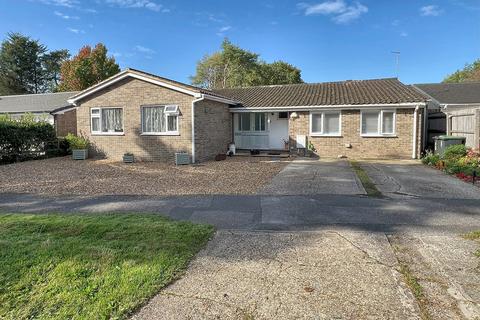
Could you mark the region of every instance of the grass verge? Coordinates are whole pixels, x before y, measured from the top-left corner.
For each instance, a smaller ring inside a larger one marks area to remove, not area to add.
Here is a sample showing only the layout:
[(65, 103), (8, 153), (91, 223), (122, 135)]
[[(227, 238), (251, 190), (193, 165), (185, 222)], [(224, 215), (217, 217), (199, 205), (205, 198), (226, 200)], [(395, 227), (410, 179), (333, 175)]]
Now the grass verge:
[(356, 161), (351, 160), (350, 163), (355, 173), (361, 182), (368, 196), (375, 197), (380, 197), (382, 196), (381, 192), (377, 189), (375, 185), (371, 180), (367, 173), (366, 172), (363, 168), (361, 168), (360, 164)]
[(124, 318), (169, 283), (178, 277), (187, 266), (192, 257), (204, 246), (213, 233), (213, 227), (185, 222), (175, 222), (157, 215), (139, 214), (74, 215), (47, 214), (43, 215), (9, 214), (0, 216), (0, 314), (0, 319), (115, 319)]
[(400, 272), (403, 276), (405, 282), (412, 292), (416, 299), (420, 308), (420, 315), (423, 320), (427, 320), (431, 319), (431, 318), (426, 307), (426, 300), (423, 289), (418, 280), (413, 274), (410, 269), (406, 264), (400, 264)]
[[(480, 231), (476, 231), (463, 235), (464, 238), (470, 240), (475, 240), (479, 242), (480, 242)], [(475, 254), (478, 257), (480, 257), (480, 249), (476, 251)]]

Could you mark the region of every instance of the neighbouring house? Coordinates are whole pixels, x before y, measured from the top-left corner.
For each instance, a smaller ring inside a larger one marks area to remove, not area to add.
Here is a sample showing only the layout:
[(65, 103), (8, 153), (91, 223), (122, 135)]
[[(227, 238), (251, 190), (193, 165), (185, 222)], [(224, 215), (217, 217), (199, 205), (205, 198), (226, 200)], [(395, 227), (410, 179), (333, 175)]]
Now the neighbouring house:
[(27, 113), (33, 114), (37, 120), (45, 120), (54, 125), (54, 116), (50, 113), (55, 109), (69, 105), (67, 101), (68, 98), (77, 92), (60, 92), (58, 93), (26, 94), (18, 95), (0, 96), (0, 114), (9, 114), (13, 119), (18, 118)]
[(77, 132), (90, 140), (93, 154), (120, 160), (125, 152), (132, 152), (140, 160), (172, 161), (176, 152), (185, 152), (189, 154), (192, 162), (208, 160), (220, 153), (225, 153), (229, 143), (235, 142), (237, 149), (286, 150), (295, 152), (313, 145), (319, 157), (336, 157), (340, 155), (359, 158), (417, 158), (425, 145), (425, 123), (424, 119), (427, 97), (412, 87), (403, 84), (396, 79), (385, 79), (253, 87), (210, 91), (133, 69), (128, 69), (71, 97), (68, 102), (76, 107)]
[(54, 124), (57, 137), (65, 137), (68, 133), (77, 134), (77, 124), (76, 107), (68, 104), (63, 107), (57, 108), (52, 111), (51, 114), (54, 118)]
[(466, 83), (449, 83), (417, 84), (414, 86), (422, 92), (430, 97), (427, 103), (429, 106), (429, 110), (439, 110), (429, 114), (429, 126), (430, 137), (436, 135), (445, 134), (465, 137), (467, 146), (475, 148), (479, 148), (480, 144), (480, 82), (468, 82)]

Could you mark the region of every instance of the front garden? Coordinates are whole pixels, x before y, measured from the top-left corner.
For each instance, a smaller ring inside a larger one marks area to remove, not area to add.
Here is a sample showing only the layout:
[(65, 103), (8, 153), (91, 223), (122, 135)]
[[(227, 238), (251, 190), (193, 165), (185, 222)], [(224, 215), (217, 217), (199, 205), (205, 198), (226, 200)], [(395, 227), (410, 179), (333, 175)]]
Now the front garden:
[(57, 214), (36, 215), (16, 214), (7, 215), (0, 215), (0, 314), (0, 319), (115, 319), (124, 318), (154, 295), (162, 288), (178, 277), (187, 266), (192, 257), (204, 246), (213, 233), (213, 227), (185, 222), (175, 222), (154, 214), (63, 215)]
[(427, 165), (431, 166), (443, 171), (448, 174), (453, 175), (464, 181), (474, 183), (480, 179), (477, 175), (480, 175), (480, 152), (466, 147), (465, 145), (453, 145), (446, 148), (443, 154), (438, 154), (429, 152), (422, 158), (422, 162)]

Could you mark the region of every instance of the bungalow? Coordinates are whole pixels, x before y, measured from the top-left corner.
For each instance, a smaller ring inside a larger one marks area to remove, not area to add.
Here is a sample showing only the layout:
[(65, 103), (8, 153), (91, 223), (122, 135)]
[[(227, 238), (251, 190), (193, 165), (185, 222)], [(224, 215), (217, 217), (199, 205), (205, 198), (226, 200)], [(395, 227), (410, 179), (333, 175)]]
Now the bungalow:
[(131, 152), (141, 160), (173, 161), (175, 152), (187, 152), (193, 162), (211, 159), (217, 154), (225, 152), (229, 143), (234, 142), (238, 149), (284, 150), (295, 151), (312, 145), (320, 157), (336, 157), (340, 155), (361, 158), (418, 158), (424, 144), (424, 118), (427, 96), (393, 78), (385, 79), (306, 84), (267, 86), (217, 90), (206, 90), (133, 69), (128, 69), (71, 97), (68, 102), (76, 107), (78, 132), (90, 139), (93, 154), (119, 159), (126, 152)]

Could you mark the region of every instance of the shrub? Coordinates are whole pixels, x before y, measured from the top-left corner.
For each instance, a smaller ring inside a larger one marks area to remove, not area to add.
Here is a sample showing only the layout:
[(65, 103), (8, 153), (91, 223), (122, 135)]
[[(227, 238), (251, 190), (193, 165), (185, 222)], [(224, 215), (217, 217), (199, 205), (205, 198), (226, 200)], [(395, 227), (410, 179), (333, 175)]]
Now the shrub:
[(422, 163), (423, 163), (430, 166), (436, 166), (440, 160), (440, 156), (437, 154), (432, 153), (434, 152), (428, 151), (427, 151), (426, 155), (421, 159)]
[(453, 160), (453, 161), (457, 160), (462, 157), (466, 156), (468, 151), (466, 146), (462, 144), (458, 144), (460, 145), (452, 145), (446, 148), (444, 153), (442, 159), (449, 161)]
[(462, 173), (468, 176), (474, 175), (473, 174), (473, 172), (478, 168), (475, 166), (463, 164), (461, 162), (457, 161), (450, 161), (445, 164), (445, 171), (449, 174), (455, 174)]
[(19, 120), (15, 120), (8, 116), (4, 116), (0, 117), (0, 163), (8, 163), (32, 159), (44, 156), (49, 146), (57, 144), (57, 139), (55, 133), (54, 127), (46, 121), (36, 121), (29, 115), (25, 115)]
[(71, 133), (69, 133), (65, 138), (65, 139), (69, 144), (70, 148), (73, 150), (83, 149), (87, 149), (89, 145), (89, 143), (88, 139), (85, 138), (80, 136), (77, 136)]

